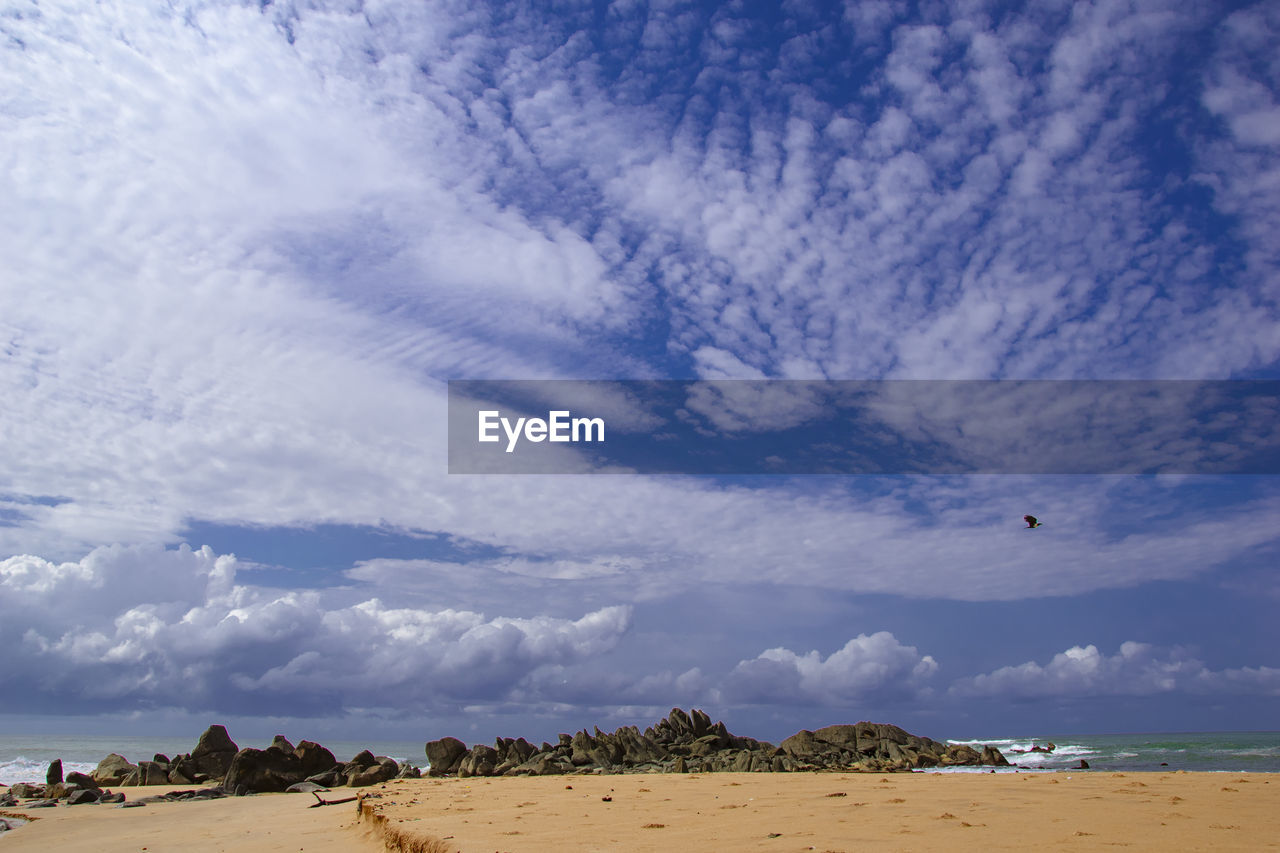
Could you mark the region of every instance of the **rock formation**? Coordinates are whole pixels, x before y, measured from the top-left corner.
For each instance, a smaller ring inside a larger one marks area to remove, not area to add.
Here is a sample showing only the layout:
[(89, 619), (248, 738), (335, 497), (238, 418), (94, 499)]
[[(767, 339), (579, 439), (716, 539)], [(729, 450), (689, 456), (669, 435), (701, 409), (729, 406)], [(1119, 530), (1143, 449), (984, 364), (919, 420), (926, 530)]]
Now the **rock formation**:
[[(395, 778), (414, 778), (420, 774), (416, 767), (364, 751), (347, 763), (337, 761), (332, 752), (316, 742), (302, 739), (295, 747), (284, 735), (276, 735), (267, 749), (239, 748), (221, 725), (212, 725), (204, 732), (191, 753), (169, 757), (158, 754), (151, 760), (133, 764), (114, 752), (102, 761), (83, 787), (154, 785), (210, 785), (232, 794), (278, 792), (305, 781), (327, 788), (342, 786), (359, 787), (376, 784)], [(55, 793), (59, 798), (66, 793), (59, 789)], [(69, 781), (79, 774), (69, 774)]]
[(580, 731), (574, 735), (560, 734), (558, 743), (534, 747), (523, 739), (499, 738), (493, 746), (477, 745), (470, 749), (453, 737), (428, 742), (424, 747), (432, 776), (550, 775), (591, 772), (782, 772), (824, 769), (877, 772), (963, 765), (1009, 765), (997, 748), (987, 746), (980, 752), (967, 745), (946, 744), (913, 735), (896, 726), (864, 722), (853, 725), (834, 725), (812, 732), (804, 729), (778, 745), (730, 734), (722, 722), (713, 723), (700, 709), (687, 713), (677, 708), (655, 725), (642, 732), (636, 727), (623, 727), (612, 733)]

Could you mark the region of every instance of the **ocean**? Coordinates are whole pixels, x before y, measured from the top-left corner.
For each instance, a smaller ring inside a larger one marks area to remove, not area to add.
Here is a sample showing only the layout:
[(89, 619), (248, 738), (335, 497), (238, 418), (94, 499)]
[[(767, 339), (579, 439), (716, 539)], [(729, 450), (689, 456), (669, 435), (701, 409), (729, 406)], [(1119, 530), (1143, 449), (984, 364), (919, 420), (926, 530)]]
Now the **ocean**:
[[(1060, 735), (956, 741), (980, 747), (985, 743), (997, 747), (1015, 767), (1000, 772), (1027, 771), (1123, 772), (1155, 771), (1280, 772), (1280, 732), (1226, 732), (1222, 733), (1159, 733), (1092, 735)], [(196, 738), (0, 735), (0, 783), (43, 782), (48, 763), (61, 757), (64, 771), (91, 772), (100, 760), (115, 751), (133, 762), (151, 759), (156, 752), (171, 756), (193, 750)], [(352, 742), (331, 741), (323, 744), (342, 762), (365, 749), (425, 768), (424, 742), (386, 741)], [(990, 768), (952, 768), (943, 772), (989, 772)], [(1054, 743), (1053, 752), (1031, 752), (1032, 746), (1046, 747)], [(1077, 770), (1081, 758), (1089, 763), (1089, 771)], [(268, 743), (245, 743), (240, 746), (266, 747)]]
[[(1158, 771), (1257, 772), (1280, 772), (1280, 732), (1196, 732), (1192, 733), (1144, 733), (1089, 735), (1065, 735), (956, 741), (979, 747), (989, 744), (999, 749), (1010, 763), (1018, 765), (1017, 770), (1090, 772), (1094, 771), (1123, 772)], [(1054, 744), (1053, 752), (1032, 752), (1033, 747), (1046, 748)], [(1082, 759), (1088, 763), (1089, 771), (1077, 770)]]

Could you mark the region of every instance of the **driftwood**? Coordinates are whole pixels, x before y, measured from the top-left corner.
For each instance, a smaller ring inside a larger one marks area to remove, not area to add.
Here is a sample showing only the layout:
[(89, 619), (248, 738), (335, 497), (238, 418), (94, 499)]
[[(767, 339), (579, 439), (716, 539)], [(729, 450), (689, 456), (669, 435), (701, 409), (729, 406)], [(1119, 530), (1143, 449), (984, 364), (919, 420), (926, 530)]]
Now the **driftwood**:
[(321, 798), (319, 794), (313, 791), (313, 797), (314, 795), (318, 802), (307, 807), (313, 808), (330, 805), (349, 803), (357, 800), (359, 796), (355, 796), (334, 800), (325, 800)]

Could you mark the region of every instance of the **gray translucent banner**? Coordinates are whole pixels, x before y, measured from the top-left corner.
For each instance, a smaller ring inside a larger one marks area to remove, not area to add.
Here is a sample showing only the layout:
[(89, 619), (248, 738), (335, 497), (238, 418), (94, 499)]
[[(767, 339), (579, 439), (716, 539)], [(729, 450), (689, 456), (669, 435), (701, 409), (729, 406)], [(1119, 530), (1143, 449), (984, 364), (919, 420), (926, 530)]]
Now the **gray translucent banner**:
[(856, 381), (726, 380), (700, 381), (456, 380), (449, 382), (449, 470), (450, 474), (613, 473), (737, 475), (744, 474), (1280, 474), (1280, 381)]

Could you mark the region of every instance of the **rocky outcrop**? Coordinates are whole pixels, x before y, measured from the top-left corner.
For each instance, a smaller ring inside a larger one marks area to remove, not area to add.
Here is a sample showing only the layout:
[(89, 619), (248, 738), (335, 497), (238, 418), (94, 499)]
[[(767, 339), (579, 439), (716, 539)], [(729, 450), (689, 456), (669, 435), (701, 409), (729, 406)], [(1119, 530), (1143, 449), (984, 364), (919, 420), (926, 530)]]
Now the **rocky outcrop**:
[[(204, 732), (190, 754), (175, 755), (172, 759), (158, 753), (152, 761), (142, 761), (135, 765), (122, 756), (114, 753), (102, 761), (87, 784), (72, 786), (85, 788), (112, 785), (209, 785), (230, 794), (241, 794), (282, 791), (306, 780), (326, 788), (347, 785), (358, 787), (376, 784), (396, 778), (413, 778), (420, 774), (415, 767), (364, 751), (345, 764), (336, 760), (332, 752), (316, 742), (302, 739), (295, 747), (284, 735), (276, 735), (267, 749), (238, 748), (221, 725), (212, 725)], [(79, 774), (70, 774), (69, 781)]]
[(389, 757), (375, 756), (366, 749), (351, 760), (340, 765), (329, 751), (315, 742), (303, 741), (294, 748), (284, 737), (278, 736), (266, 750), (247, 748), (237, 752), (222, 787), (229, 793), (239, 794), (301, 790), (299, 783), (306, 782), (325, 788), (342, 786), (363, 787), (382, 783), (402, 775), (411, 775), (409, 766), (404, 767)]
[(986, 746), (981, 753), (968, 746), (947, 744), (910, 734), (897, 726), (864, 722), (853, 725), (833, 725), (814, 731), (804, 730), (786, 739), (780, 746), (731, 734), (722, 722), (714, 722), (700, 709), (687, 713), (677, 708), (655, 725), (641, 732), (636, 726), (623, 727), (612, 733), (580, 731), (574, 735), (560, 734), (558, 744), (543, 743), (538, 749), (523, 739), (499, 738), (493, 746), (477, 745), (469, 749), (452, 737), (426, 743), (431, 775), (480, 776), (626, 772), (783, 772), (824, 769), (875, 772), (900, 771), (952, 765), (1008, 765), (998, 750)]
[(967, 765), (1008, 765), (1002, 755), (992, 747), (986, 747), (981, 754), (969, 746), (942, 743), (926, 737), (915, 736), (896, 726), (866, 722), (853, 725), (840, 725), (825, 727), (814, 732), (802, 731), (781, 743), (781, 750), (801, 764), (821, 768), (864, 770), (869, 772)]

